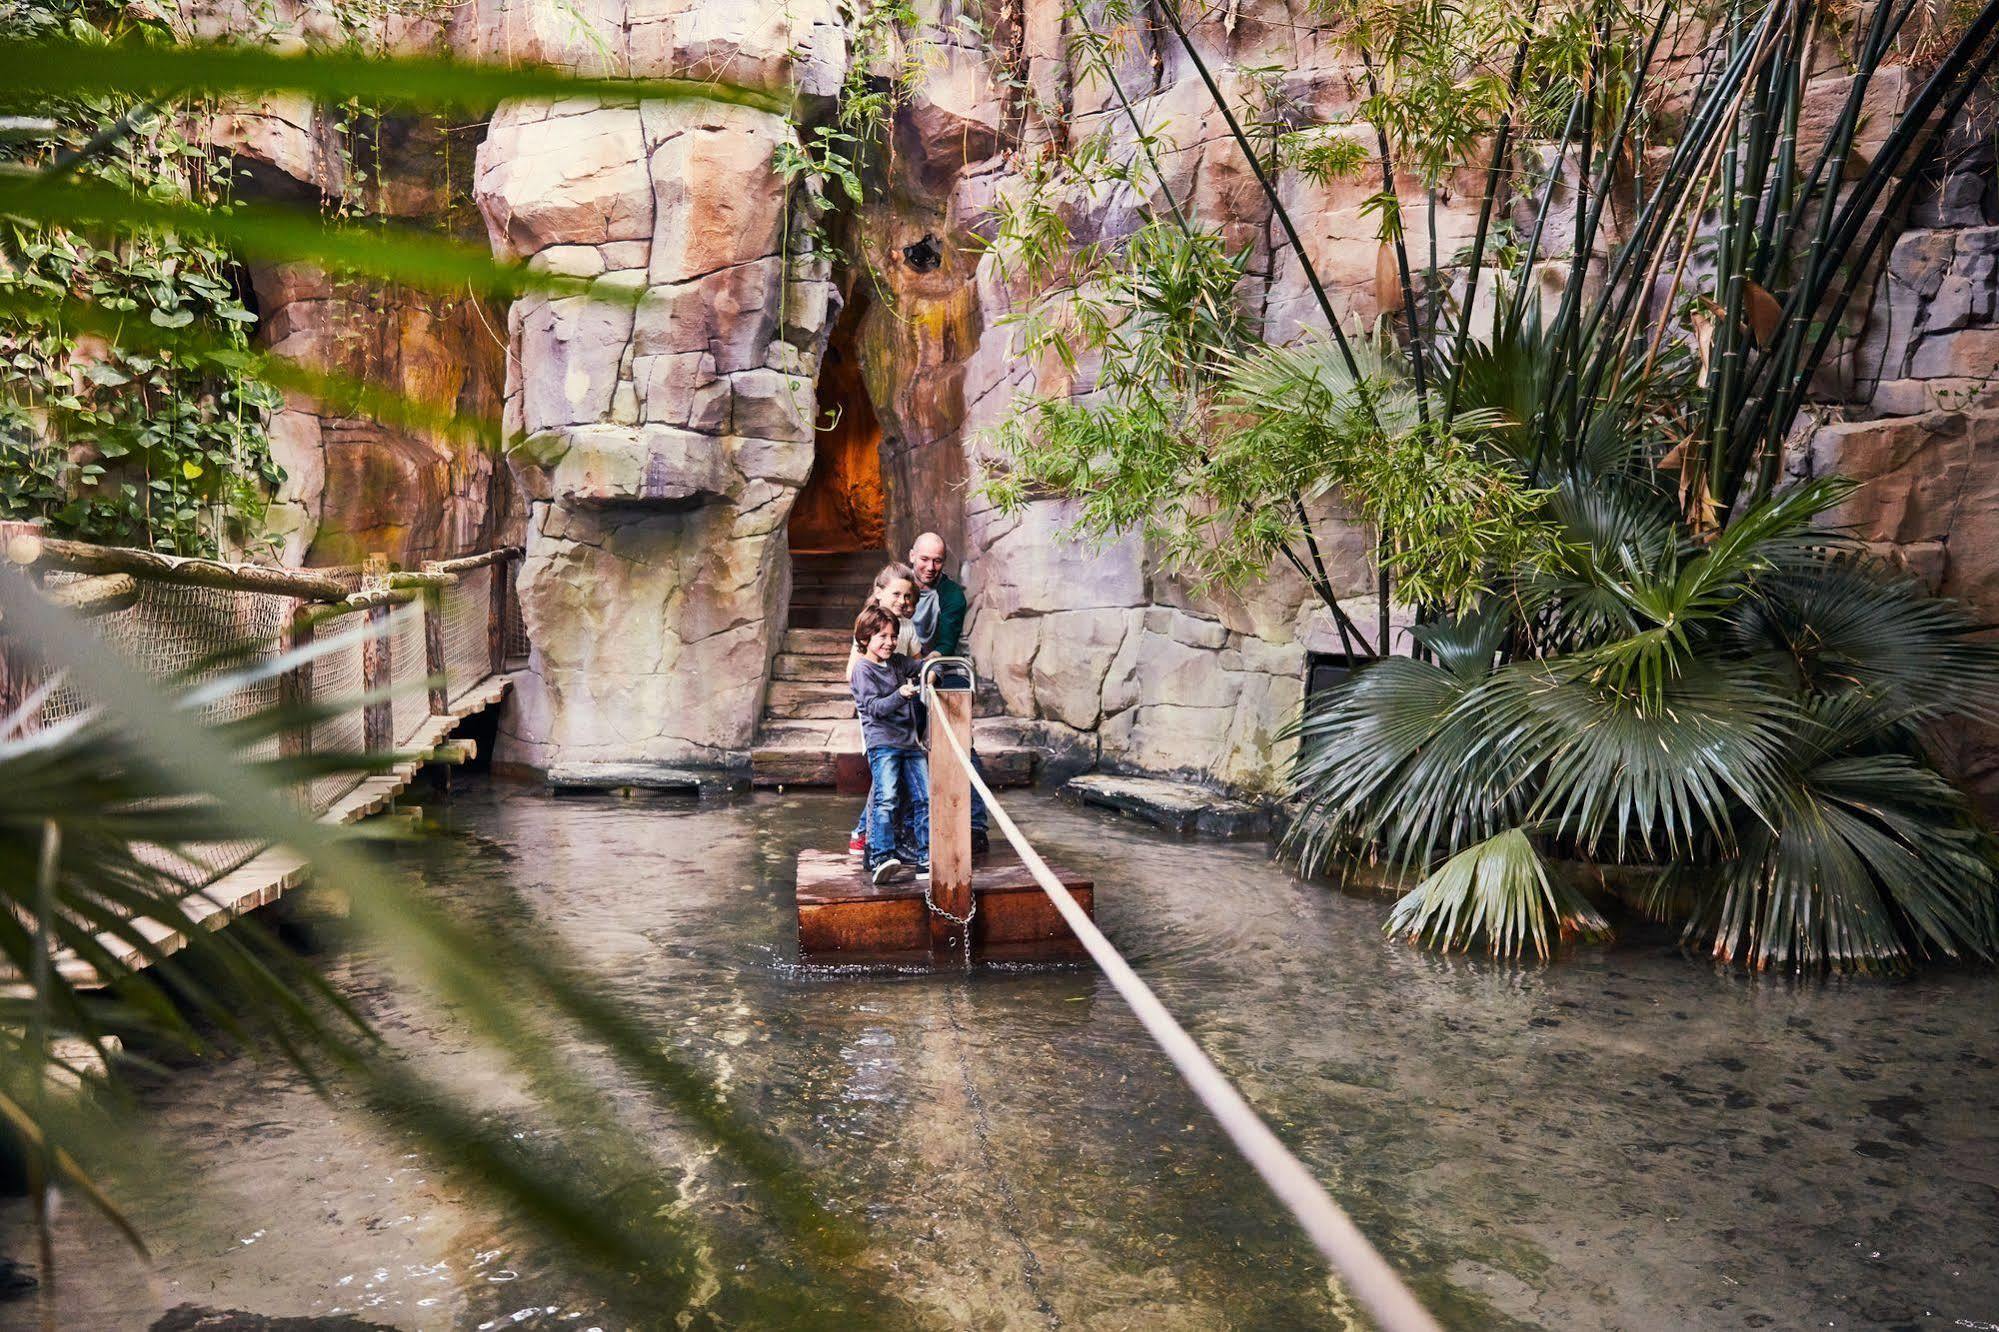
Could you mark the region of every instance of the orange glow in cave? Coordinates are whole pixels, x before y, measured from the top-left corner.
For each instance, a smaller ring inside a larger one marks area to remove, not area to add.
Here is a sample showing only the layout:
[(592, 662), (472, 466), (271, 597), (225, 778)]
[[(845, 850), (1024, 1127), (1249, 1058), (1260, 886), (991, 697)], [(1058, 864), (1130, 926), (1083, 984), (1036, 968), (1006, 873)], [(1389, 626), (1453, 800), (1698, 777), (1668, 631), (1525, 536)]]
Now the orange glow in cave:
[(818, 423), (813, 469), (791, 513), (788, 529), (793, 553), (879, 551), (885, 546), (885, 497), (879, 455), (881, 431), (849, 342), (837, 334), (826, 351), (817, 386)]

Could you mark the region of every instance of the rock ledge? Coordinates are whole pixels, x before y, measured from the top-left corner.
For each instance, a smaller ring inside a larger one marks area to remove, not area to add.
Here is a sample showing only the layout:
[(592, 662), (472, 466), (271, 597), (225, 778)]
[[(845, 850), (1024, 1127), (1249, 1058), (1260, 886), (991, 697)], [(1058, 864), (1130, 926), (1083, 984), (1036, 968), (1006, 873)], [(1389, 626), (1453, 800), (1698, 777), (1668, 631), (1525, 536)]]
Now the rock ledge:
[(1063, 796), (1085, 804), (1115, 810), (1179, 835), (1234, 839), (1267, 836), (1272, 822), (1265, 807), (1228, 797), (1195, 784), (1094, 772), (1073, 778), (1060, 789)]

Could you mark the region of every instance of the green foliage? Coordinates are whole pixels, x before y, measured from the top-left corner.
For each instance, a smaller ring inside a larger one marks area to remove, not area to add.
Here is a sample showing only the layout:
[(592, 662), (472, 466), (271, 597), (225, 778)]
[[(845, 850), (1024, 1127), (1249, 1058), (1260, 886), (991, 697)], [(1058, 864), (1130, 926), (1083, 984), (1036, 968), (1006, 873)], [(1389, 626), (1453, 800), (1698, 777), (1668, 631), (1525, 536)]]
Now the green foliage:
[[(684, 1305), (712, 1243), (662, 1177), (655, 1144), (612, 1111), (572, 1049), (615, 1062), (649, 1110), (683, 1124), (741, 1168), (800, 1261), (781, 1288), (746, 1292), (766, 1322), (882, 1315), (882, 1295), (847, 1290), (851, 1231), (819, 1209), (787, 1156), (738, 1114), (704, 1076), (586, 985), (584, 967), (534, 936), (453, 916), (393, 885), (337, 831), (300, 816), (284, 793), (296, 778), (388, 761), (319, 752), (307, 760), (269, 759), (279, 730), (312, 717), (260, 712), (217, 728), (195, 715), (220, 690), (260, 685), (301, 657), (250, 667), (237, 657), (202, 665), (221, 674), (178, 684), (167, 701), (94, 638), (44, 603), (19, 573), (0, 570), (0, 619), (102, 708), (33, 732), (35, 700), (0, 726), (0, 956), (20, 980), (0, 1013), (0, 1115), (18, 1132), (35, 1175), (92, 1191), (92, 1166), (124, 1150), (136, 1132), (113, 1083), (104, 1100), (47, 1094), (69, 1075), (52, 1042), (74, 1036), (108, 1053), (107, 1036), (136, 1033), (188, 1050), (240, 1043), (352, 1095), (437, 1158), (459, 1183), (498, 1200), (599, 1273), (604, 1299), (639, 1323)], [(0, 8), (0, 113), (58, 120), (52, 136), (8, 139), (0, 179), (0, 327), (7, 342), (5, 446), (33, 451), (34, 467), (6, 458), (7, 504), (54, 504), (57, 483), (106, 486), (117, 469), (174, 467), (180, 488), (221, 485), (217, 438), (233, 442), (234, 483), (260, 491), (276, 478), (258, 463), (250, 434), (277, 386), (371, 414), (489, 439), (495, 427), (253, 349), (232, 257), (240, 253), (451, 292), (561, 288), (472, 247), (334, 216), (232, 203), (228, 163), (190, 132), (210, 106), (179, 99), (291, 90), (349, 109), (353, 147), (392, 105), (490, 105), (504, 97), (700, 98), (769, 108), (771, 97), (700, 80), (592, 81), (534, 68), (469, 68), (447, 60), (174, 45), (141, 6), (82, 10), (56, 3)], [(161, 850), (217, 841), (267, 843), (295, 850), (353, 895), (353, 920), (403, 977), (439, 995), (534, 1099), (538, 1135), (561, 1150), (525, 1151), (510, 1125), (390, 1057), (310, 966), (243, 921), (219, 933), (187, 917), (188, 882), (161, 868)], [(86, 536), (202, 551), (235, 532), (179, 502), (135, 536), (71, 523)], [(50, 962), (60, 945), (101, 966), (111, 993), (86, 997)], [(161, 921), (188, 944), (180, 959), (122, 922), (133, 912)], [(156, 965), (141, 972), (106, 955), (94, 940), (108, 929)], [(55, 426), (89, 433), (69, 452), (48, 442)], [(251, 495), (215, 491), (247, 515)]]
[[(887, 149), (894, 115), (922, 78), (925, 47), (907, 36), (921, 21), (910, 0), (842, 0), (840, 11), (847, 42), (847, 70), (835, 98), (832, 124), (799, 124), (793, 112), (796, 139), (778, 144), (773, 165), (790, 198), (802, 193), (800, 225), (787, 227), (787, 248), (796, 230), (805, 243), (802, 249), (787, 257), (802, 261), (834, 258), (837, 247), (825, 219), (840, 209), (857, 209), (866, 199), (866, 181)], [(844, 262), (866, 264), (864, 254), (841, 255)]]
[[(268, 495), (282, 478), (264, 436), (264, 423), (281, 396), (250, 369), (126, 340), (115, 326), (107, 337), (17, 307), (0, 318), (0, 514), (41, 518), (62, 534), (183, 554), (211, 554), (252, 541)], [(197, 229), (167, 229), (115, 239), (87, 227), (25, 223), (11, 206), (0, 226), (0, 300), (83, 300), (120, 322), (198, 333), (225, 352), (246, 353), (255, 316), (241, 298), (243, 277), (227, 249)], [(126, 211), (154, 206), (220, 213), (229, 209), (230, 163), (192, 130), (201, 115), (161, 111), (116, 93), (86, 94), (40, 104), (59, 128), (49, 139), (0, 145), (0, 168), (40, 170), (108, 123), (124, 120), (130, 130), (116, 151), (82, 159), (73, 170), (88, 183), (70, 189), (99, 192)], [(166, 39), (164, 26), (113, 3), (94, 13), (97, 25), (36, 3), (9, 10), (12, 31)]]
[(1418, 938), (1432, 938), (1451, 946), (1479, 939), (1489, 940), (1494, 954), (1519, 957), (1530, 943), (1542, 957), (1549, 952), (1548, 926), (1552, 920), (1561, 938), (1607, 936), (1609, 926), (1581, 894), (1559, 880), (1551, 880), (1529, 836), (1515, 827), (1459, 852), (1396, 904), (1388, 928)]
[[(1712, 544), (1608, 537), (1563, 549), (1569, 584), (1550, 577), (1424, 631), (1442, 665), (1395, 659), (1364, 670), (1301, 720), (1294, 792), (1301, 804), (1288, 843), (1310, 866), (1336, 856), (1377, 854), (1412, 872), (1451, 858), (1399, 907), (1391, 926), (1448, 947), (1479, 939), (1504, 954), (1571, 932), (1571, 911), (1531, 892), (1516, 848), (1505, 872), (1474, 853), (1508, 831), (1589, 859), (1674, 867), (1655, 877), (1645, 905), (1684, 921), (1686, 943), (1732, 963), (1789, 969), (1900, 970), (1919, 957), (1999, 955), (1999, 912), (1991, 847), (1929, 755), (1926, 727), (1986, 712), (1999, 676), (1999, 648), (1975, 638), (1975, 621), (1810, 529), (1811, 520), (1851, 488), (1822, 482), (1779, 494), (1746, 512)], [(1564, 585), (1588, 593), (1587, 570), (1609, 581), (1626, 615), (1566, 615)], [(1538, 628), (1561, 625), (1562, 650), (1534, 656), (1522, 651)], [(1507, 886), (1513, 916), (1480, 915), (1474, 900)]]
[(1332, 344), (1316, 340), (1282, 348), (1259, 347), (1232, 365), (1223, 414), (1234, 424), (1220, 451), (1220, 463), (1245, 479), (1241, 489), (1263, 497), (1336, 493), (1350, 515), (1376, 531), (1378, 558), (1395, 577), (1405, 599), (1421, 605), (1454, 606), (1477, 600), (1500, 569), (1531, 574), (1552, 557), (1558, 528), (1542, 511), (1545, 492), (1527, 486), (1524, 469), (1487, 438), (1506, 423), (1495, 413), (1464, 413), (1449, 422), (1421, 417), (1391, 349), (1371, 348), (1372, 375), (1356, 382)]

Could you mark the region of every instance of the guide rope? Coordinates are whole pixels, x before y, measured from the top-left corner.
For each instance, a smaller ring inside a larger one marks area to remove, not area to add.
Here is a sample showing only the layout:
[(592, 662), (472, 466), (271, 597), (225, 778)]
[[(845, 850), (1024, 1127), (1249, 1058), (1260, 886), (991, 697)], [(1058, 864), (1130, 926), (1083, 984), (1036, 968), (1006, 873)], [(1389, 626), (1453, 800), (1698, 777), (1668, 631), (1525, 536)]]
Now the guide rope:
[[(1442, 1332), (1439, 1324), (1417, 1300), (1387, 1262), (1305, 1167), (1282, 1143), (1096, 926), (1027, 840), (974, 767), (967, 748), (949, 726), (940, 728), (974, 789), (981, 795), (988, 811), (1060, 915), (1145, 1028), (1243, 1155), (1285, 1206), (1357, 1300), (1385, 1332)], [(935, 706), (935, 690), (928, 679), (924, 683), (925, 704)]]

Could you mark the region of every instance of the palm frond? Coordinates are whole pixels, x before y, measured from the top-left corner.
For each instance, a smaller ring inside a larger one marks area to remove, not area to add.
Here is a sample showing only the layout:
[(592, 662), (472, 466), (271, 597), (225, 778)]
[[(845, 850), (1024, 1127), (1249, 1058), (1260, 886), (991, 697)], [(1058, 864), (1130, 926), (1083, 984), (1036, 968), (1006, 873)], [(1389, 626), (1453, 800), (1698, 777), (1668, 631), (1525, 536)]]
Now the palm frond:
[(1820, 552), (1759, 579), (1757, 596), (1743, 601), (1731, 619), (1732, 646), (1783, 677), (1802, 696), (1827, 696), (1861, 690), (1913, 722), (1959, 716), (1999, 722), (1999, 644), (1976, 636), (1988, 628), (1959, 604), (1927, 594), (1911, 579), (1883, 568), (1857, 552)]
[(1609, 936), (1609, 924), (1573, 887), (1550, 877), (1526, 831), (1513, 827), (1457, 853), (1395, 904), (1385, 930), (1443, 949), (1469, 947), (1482, 940), (1491, 955), (1511, 958), (1524, 955), (1530, 945), (1539, 958), (1549, 957), (1553, 940), (1600, 939)]
[[(223, 686), (214, 679), (183, 689), (176, 703), (43, 599), (17, 573), (0, 571), (0, 617), (94, 704), (69, 721), (36, 731), (0, 730), (0, 899), (0, 959), (32, 982), (0, 1015), (51, 1035), (75, 1034), (102, 1047), (114, 1024), (197, 1050), (215, 1039), (247, 1043), (291, 1062), (313, 1080), (350, 1089), (442, 1158), (464, 1183), (513, 1208), (604, 1280), (608, 1298), (656, 1311), (682, 1294), (700, 1237), (660, 1199), (628, 1209), (603, 1205), (610, 1192), (662, 1189), (654, 1151), (619, 1121), (565, 1051), (577, 1043), (611, 1053), (645, 1094), (739, 1164), (812, 1275), (809, 1287), (745, 1292), (771, 1309), (819, 1297), (849, 1302), (837, 1262), (853, 1251), (851, 1228), (822, 1211), (788, 1155), (723, 1097), (702, 1070), (666, 1050), (590, 987), (587, 969), (537, 930), (530, 939), (497, 920), (466, 921), (400, 889), (348, 844), (352, 834), (305, 819), (283, 796), (290, 767), (243, 761), (242, 746), (297, 718), (248, 719), (225, 730), (202, 723), (196, 702)], [(497, 1124), (406, 1065), (378, 1057), (372, 1032), (316, 970), (247, 919), (215, 932), (187, 915), (201, 888), (159, 854), (221, 840), (288, 846), (348, 891), (366, 937), (404, 962), (403, 978), (447, 997), (533, 1091), (552, 1141), (590, 1143), (590, 1158), (526, 1159)], [(64, 1098), (41, 1098), (47, 1148), (85, 1166), (119, 1151), (128, 1132), (73, 1113)], [(38, 1054), (0, 1052), (0, 1095), (55, 1073), (42, 1042)], [(109, 981), (109, 1003), (83, 994), (45, 959), (66, 947)], [(37, 910), (34, 884), (53, 827), (60, 847), (48, 910)], [(170, 956), (130, 921), (154, 919), (185, 939), (186, 952)], [(144, 970), (112, 956), (103, 939), (136, 951)]]
[(1785, 779), (1767, 825), (1745, 830), (1739, 855), (1723, 861), (1714, 874), (1678, 876), (1696, 901), (1685, 930), (1686, 941), (1723, 961), (1758, 969), (1897, 973), (1925, 957), (1999, 959), (1999, 884), (1991, 841), (1975, 827), (1963, 797), (1948, 780), (1913, 755), (1880, 747), (1880, 718), (1864, 695), (1849, 695), (1819, 702), (1786, 753)]

